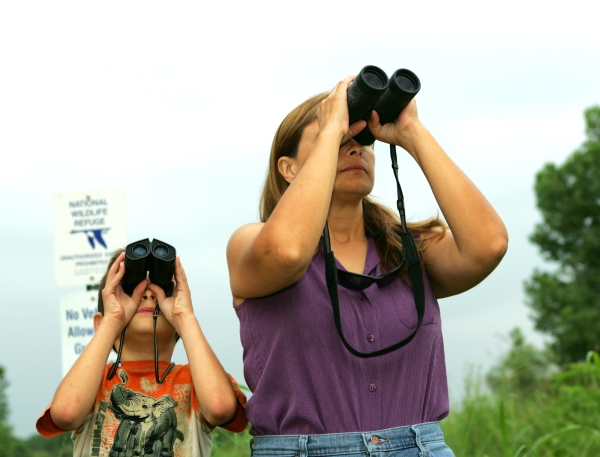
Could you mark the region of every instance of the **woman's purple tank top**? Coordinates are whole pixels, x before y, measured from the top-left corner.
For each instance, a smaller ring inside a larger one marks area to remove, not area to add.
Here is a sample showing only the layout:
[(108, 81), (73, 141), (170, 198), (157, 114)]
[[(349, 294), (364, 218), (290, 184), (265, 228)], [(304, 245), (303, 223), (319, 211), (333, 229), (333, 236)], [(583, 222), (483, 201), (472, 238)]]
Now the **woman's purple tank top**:
[[(239, 319), (246, 382), (253, 393), (247, 404), (246, 412), (254, 435), (318, 434), (377, 430), (439, 420), (447, 416), (449, 408), (445, 363), (439, 307), (426, 272), (424, 273), (425, 293), (425, 314), (423, 322), (414, 339), (407, 346), (383, 356), (365, 359), (354, 356), (344, 347), (336, 331), (331, 304), (325, 281), (324, 258), (320, 251), (312, 260), (304, 276), (295, 284), (269, 296), (247, 300), (235, 308)], [(376, 283), (362, 291), (354, 291), (338, 286), (343, 330), (347, 341), (360, 352), (369, 352), (386, 347), (403, 339), (411, 333), (418, 321), (412, 291), (406, 280), (398, 278), (380, 289)], [(374, 242), (370, 237), (364, 274), (379, 275), (384, 272)]]

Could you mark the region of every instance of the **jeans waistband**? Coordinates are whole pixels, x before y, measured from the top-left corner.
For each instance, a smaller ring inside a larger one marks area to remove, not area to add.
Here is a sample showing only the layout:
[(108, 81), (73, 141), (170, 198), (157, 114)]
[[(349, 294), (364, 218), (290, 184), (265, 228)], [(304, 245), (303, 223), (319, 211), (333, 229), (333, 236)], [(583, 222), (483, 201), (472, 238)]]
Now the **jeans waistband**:
[(253, 452), (262, 455), (279, 455), (284, 454), (304, 456), (333, 454), (338, 453), (342, 450), (346, 452), (368, 452), (392, 450), (417, 447), (423, 452), (427, 447), (427, 443), (438, 441), (443, 441), (443, 434), (438, 421), (409, 426), (392, 428), (367, 432), (358, 432), (306, 435), (270, 435), (253, 437), (251, 441), (251, 448)]

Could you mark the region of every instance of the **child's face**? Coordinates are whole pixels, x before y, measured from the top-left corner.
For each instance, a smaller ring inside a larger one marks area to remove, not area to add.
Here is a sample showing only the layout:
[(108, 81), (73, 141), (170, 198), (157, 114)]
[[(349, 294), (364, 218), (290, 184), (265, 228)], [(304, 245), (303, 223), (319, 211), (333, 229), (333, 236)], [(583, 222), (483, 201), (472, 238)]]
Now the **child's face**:
[[(137, 311), (127, 326), (127, 333), (134, 332), (141, 334), (153, 334), (154, 324), (153, 315), (157, 304), (157, 300), (154, 294), (150, 289), (146, 289), (142, 295)], [(176, 332), (159, 310), (157, 321), (156, 330), (159, 340), (166, 339), (175, 341), (175, 336)]]

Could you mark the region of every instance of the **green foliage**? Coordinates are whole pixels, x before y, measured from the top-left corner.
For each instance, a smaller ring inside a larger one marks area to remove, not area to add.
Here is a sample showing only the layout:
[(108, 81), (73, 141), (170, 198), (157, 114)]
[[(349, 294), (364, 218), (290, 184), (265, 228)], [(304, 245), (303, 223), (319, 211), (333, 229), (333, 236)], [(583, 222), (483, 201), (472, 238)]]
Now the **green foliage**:
[(586, 131), (588, 139), (560, 167), (549, 163), (537, 174), (535, 188), (538, 206), (544, 221), (537, 225), (530, 239), (538, 246), (546, 259), (557, 264), (557, 269), (552, 272), (536, 270), (525, 286), (537, 329), (553, 337), (553, 349), (560, 363), (582, 361), (589, 349), (600, 353), (600, 334), (596, 329), (596, 323), (600, 321), (600, 105), (586, 110), (585, 115), (587, 126)]
[(498, 393), (508, 391), (515, 395), (523, 397), (545, 388), (550, 374), (554, 367), (551, 361), (551, 356), (547, 350), (541, 350), (526, 342), (523, 333), (518, 327), (510, 331), (511, 347), (507, 353), (502, 357), (497, 365), (490, 370), (486, 377), (486, 382), (493, 392)]
[(40, 435), (33, 435), (22, 443), (27, 450), (26, 457), (71, 457), (73, 454), (73, 443), (71, 439), (71, 433), (69, 432), (52, 438), (45, 438)]
[(7, 422), (8, 418), (9, 411), (7, 395), (6, 390), (9, 384), (5, 377), (5, 368), (2, 366), (0, 366), (0, 424), (4, 424)]
[[(454, 407), (448, 418), (442, 422), (446, 440), (457, 456), (466, 457), (595, 457), (600, 455), (600, 367), (600, 355), (591, 351), (585, 362), (568, 364), (561, 373), (548, 370), (532, 384), (528, 376), (524, 385), (511, 379), (515, 372), (500, 367), (505, 366), (511, 354), (524, 358), (524, 353), (519, 354), (519, 349), (529, 347), (514, 330), (511, 334), (513, 347), (488, 374), (487, 379), (493, 378), (495, 384), (503, 387), (487, 390), (481, 374), (471, 372), (467, 380), (465, 397), (460, 405)], [(531, 361), (538, 360), (539, 353)]]
[(243, 457), (250, 456), (249, 442), (251, 438), (248, 427), (243, 433), (233, 433), (221, 428), (216, 428), (213, 432), (213, 446), (211, 454), (211, 457)]

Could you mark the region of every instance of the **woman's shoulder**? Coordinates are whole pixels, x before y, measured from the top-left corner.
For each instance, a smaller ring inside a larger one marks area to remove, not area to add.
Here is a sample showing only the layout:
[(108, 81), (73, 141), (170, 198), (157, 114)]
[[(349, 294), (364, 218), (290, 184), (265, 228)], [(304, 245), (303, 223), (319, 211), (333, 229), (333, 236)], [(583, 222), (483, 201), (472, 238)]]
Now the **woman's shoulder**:
[(250, 222), (239, 227), (233, 232), (232, 237), (237, 236), (240, 234), (244, 234), (250, 231), (250, 232), (254, 231), (258, 231), (266, 224), (263, 222)]
[(232, 244), (243, 243), (243, 242), (256, 237), (262, 228), (265, 224), (262, 222), (250, 222), (252, 223), (245, 224), (241, 226), (234, 231), (230, 237), (228, 245), (228, 249)]

